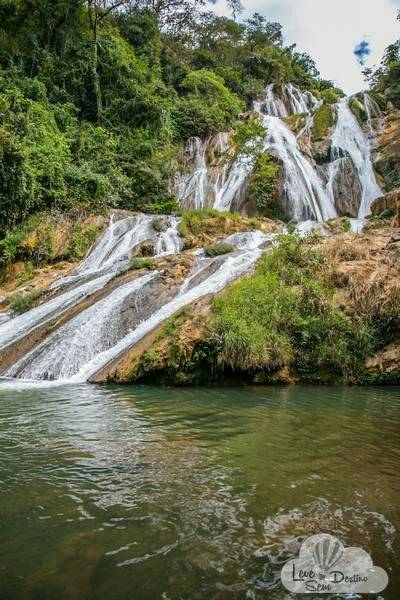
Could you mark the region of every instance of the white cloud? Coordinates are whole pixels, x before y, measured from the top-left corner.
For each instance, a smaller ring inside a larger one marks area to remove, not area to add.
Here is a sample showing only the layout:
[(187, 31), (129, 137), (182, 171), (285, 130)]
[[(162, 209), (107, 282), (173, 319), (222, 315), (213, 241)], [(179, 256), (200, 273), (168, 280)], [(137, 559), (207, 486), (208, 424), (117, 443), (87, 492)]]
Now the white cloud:
[[(362, 39), (368, 42), (372, 52), (366, 61), (366, 66), (379, 64), (386, 46), (400, 36), (400, 26), (396, 19), (397, 11), (400, 7), (400, 0), (246, 0), (242, 0), (245, 7), (243, 19), (255, 12), (261, 13), (271, 21), (279, 21), (283, 26), (286, 44), (297, 43), (298, 50), (308, 52), (315, 60), (323, 78), (331, 79), (350, 94), (360, 90), (365, 86), (360, 67), (353, 53), (355, 47)], [(229, 15), (226, 0), (219, 0), (213, 9), (220, 15)]]

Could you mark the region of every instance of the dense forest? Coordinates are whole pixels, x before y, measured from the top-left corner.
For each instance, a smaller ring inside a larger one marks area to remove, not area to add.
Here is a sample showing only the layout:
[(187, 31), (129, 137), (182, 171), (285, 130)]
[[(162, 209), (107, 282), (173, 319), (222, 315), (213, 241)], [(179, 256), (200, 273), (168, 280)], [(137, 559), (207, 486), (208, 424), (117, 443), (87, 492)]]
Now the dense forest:
[[(69, 0), (24, 1), (2, 0), (0, 4), (0, 150), (1, 162), (0, 183), (1, 235), (31, 214), (50, 209), (67, 210), (79, 203), (97, 210), (110, 206), (167, 213), (177, 209), (176, 201), (168, 191), (167, 182), (180, 143), (192, 135), (202, 136), (229, 129), (268, 83), (292, 82), (330, 101), (338, 97), (331, 82), (321, 79), (312, 58), (293, 47), (283, 47), (281, 26), (257, 14), (242, 23), (207, 12), (203, 0), (120, 1), (116, 2)], [(233, 3), (232, 10), (235, 18), (241, 6)]]

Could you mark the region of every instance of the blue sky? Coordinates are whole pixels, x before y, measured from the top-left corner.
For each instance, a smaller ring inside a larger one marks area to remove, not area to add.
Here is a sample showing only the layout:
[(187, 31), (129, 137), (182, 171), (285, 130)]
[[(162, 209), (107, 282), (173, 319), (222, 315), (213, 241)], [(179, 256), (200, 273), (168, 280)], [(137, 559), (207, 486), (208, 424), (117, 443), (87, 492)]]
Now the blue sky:
[[(400, 37), (400, 24), (396, 19), (397, 10), (400, 9), (400, 0), (242, 0), (245, 10), (241, 18), (245, 18), (255, 12), (261, 13), (271, 21), (278, 21), (283, 25), (285, 44), (296, 43), (299, 50), (308, 52), (316, 61), (322, 77), (333, 80), (349, 95), (366, 87), (361, 73), (362, 67), (354, 51), (357, 45), (367, 41), (370, 54), (364, 54), (365, 66), (372, 66), (380, 62), (383, 52), (387, 45)], [(212, 10), (221, 15), (229, 15), (226, 0), (218, 0)]]

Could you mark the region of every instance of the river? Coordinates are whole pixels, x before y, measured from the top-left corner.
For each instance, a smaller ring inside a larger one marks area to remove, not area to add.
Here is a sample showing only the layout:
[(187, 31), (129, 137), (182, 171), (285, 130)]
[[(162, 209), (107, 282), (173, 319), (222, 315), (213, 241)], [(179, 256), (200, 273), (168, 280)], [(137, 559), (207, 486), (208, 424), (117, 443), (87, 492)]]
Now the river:
[(337, 535), (345, 545), (361, 546), (372, 554), (374, 562), (389, 571), (389, 587), (378, 597), (396, 600), (400, 597), (399, 541), (400, 455), (400, 387), (377, 388), (292, 386), (272, 387), (171, 388), (136, 386), (96, 386), (78, 385), (14, 389), (0, 384), (0, 479), (1, 483), (0, 596), (2, 600), (33, 599), (37, 600), (215, 599), (261, 598), (282, 599), (292, 597), (282, 587), (278, 575), (283, 562), (297, 553), (299, 540), (321, 530)]

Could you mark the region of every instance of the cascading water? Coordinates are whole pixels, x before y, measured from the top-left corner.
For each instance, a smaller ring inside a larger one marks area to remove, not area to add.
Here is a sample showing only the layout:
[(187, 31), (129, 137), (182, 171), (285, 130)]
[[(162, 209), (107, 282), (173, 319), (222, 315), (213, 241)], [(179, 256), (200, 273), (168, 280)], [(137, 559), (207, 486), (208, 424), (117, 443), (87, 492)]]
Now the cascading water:
[[(107, 364), (121, 352), (125, 351), (183, 306), (206, 294), (218, 292), (232, 280), (250, 271), (262, 252), (261, 247), (271, 240), (273, 236), (256, 231), (243, 234), (236, 234), (227, 239), (238, 248), (234, 254), (212, 258), (199, 258), (184, 282), (178, 289), (173, 299), (165, 302), (148, 317), (149, 307), (147, 301), (141, 301), (140, 297), (158, 274), (157, 272), (150, 273), (120, 286), (103, 298), (68, 321), (6, 371), (4, 376), (33, 380), (84, 381)], [(134, 322), (132, 329), (132, 317), (126, 321), (120, 316), (128, 299), (133, 304)]]
[[(243, 250), (224, 258), (208, 259), (211, 263), (217, 261), (218, 268), (198, 284), (193, 286), (182, 286), (176, 297), (156, 311), (147, 319), (142, 322), (115, 345), (108, 350), (101, 352), (89, 362), (81, 366), (79, 371), (70, 381), (79, 382), (87, 380), (121, 354), (126, 351), (182, 307), (209, 293), (215, 294), (221, 290), (232, 280), (250, 271), (263, 251), (257, 247), (247, 250)], [(190, 274), (189, 279), (194, 275)], [(196, 265), (194, 271), (196, 275)]]
[(187, 175), (178, 174), (175, 183), (175, 190), (183, 208), (189, 203), (195, 209), (203, 208), (206, 204), (208, 189), (208, 169), (205, 155), (206, 151), (206, 144), (198, 137), (191, 137), (187, 142), (185, 150), (185, 154), (188, 156), (192, 163), (191, 172)]
[(346, 157), (350, 157), (356, 171), (361, 187), (362, 192), (358, 215), (358, 219), (364, 219), (370, 212), (371, 201), (383, 194), (377, 183), (371, 160), (371, 155), (369, 141), (349, 107), (349, 98), (345, 97), (338, 102), (337, 117), (337, 123), (332, 136), (332, 147), (331, 152), (333, 160), (330, 166), (329, 179), (327, 189), (330, 190), (332, 202), (334, 200), (333, 195), (333, 181), (336, 174), (339, 162)]
[(285, 182), (284, 187), (287, 212), (288, 216), (299, 222), (307, 220), (322, 221), (336, 217), (336, 211), (319, 175), (310, 160), (304, 156), (299, 146), (297, 138), (281, 118), (289, 114), (294, 114), (292, 110), (310, 115), (318, 106), (318, 101), (310, 94), (304, 94), (289, 85), (285, 87), (284, 91), (290, 110), (288, 111), (286, 106), (282, 99), (274, 94), (273, 86), (267, 87), (265, 104), (255, 104), (255, 108), (263, 117), (263, 123), (267, 133), (264, 145), (264, 152), (270, 152), (282, 162)]
[[(26, 337), (43, 325), (52, 322), (110, 284), (110, 292), (68, 320), (6, 371), (7, 376), (37, 380), (84, 381), (91, 377), (128, 349), (179, 309), (206, 294), (218, 292), (232, 280), (250, 271), (273, 236), (255, 232), (235, 234), (224, 240), (236, 247), (235, 253), (208, 259), (200, 252), (187, 278), (173, 293), (165, 291), (152, 302), (148, 302), (154, 291), (151, 286), (160, 274), (153, 272), (119, 285), (110, 283), (115, 276), (127, 270), (132, 255), (145, 243), (151, 247), (155, 256), (180, 253), (183, 244), (178, 231), (179, 218), (174, 217), (139, 215), (117, 220), (111, 217), (109, 226), (73, 274), (56, 281), (51, 288), (52, 296), (48, 301), (20, 316), (0, 324), (0, 344), (2, 350)], [(328, 181), (322, 179), (321, 170), (317, 169), (305, 147), (309, 142), (314, 115), (321, 103), (311, 94), (302, 92), (288, 83), (278, 95), (272, 86), (267, 86), (265, 102), (254, 104), (254, 110), (260, 114), (265, 128), (264, 151), (272, 154), (282, 162), (287, 215), (301, 223), (299, 229), (303, 234), (319, 223), (335, 216), (335, 184), (342, 160), (351, 159), (362, 189), (359, 218), (368, 214), (371, 201), (381, 194), (373, 170), (368, 139), (349, 108), (348, 99), (340, 100), (337, 109), (337, 123), (331, 139), (333, 159), (327, 167)], [(206, 161), (207, 143), (191, 137), (186, 150), (193, 163), (191, 173), (177, 182), (182, 203), (199, 208), (209, 205), (211, 197), (215, 209), (223, 210), (237, 208), (253, 165), (248, 155), (239, 156), (230, 168), (220, 166), (211, 173)], [(306, 114), (306, 124), (296, 136), (283, 120), (292, 114)], [(367, 125), (370, 134), (378, 116), (375, 105), (363, 96), (368, 118)], [(221, 134), (213, 140), (213, 149), (223, 153), (227, 147), (228, 134)], [(127, 303), (131, 312), (129, 319), (125, 315)], [(140, 302), (141, 294), (147, 294), (145, 302)]]
[(173, 190), (183, 208), (200, 209), (214, 204), (222, 189), (225, 187), (227, 170), (226, 165), (222, 164), (214, 173), (207, 163), (206, 155), (208, 150), (212, 147), (212, 153), (221, 156), (225, 153), (228, 147), (228, 134), (225, 132), (221, 132), (204, 141), (197, 137), (189, 138), (186, 144), (184, 154), (184, 162), (189, 162), (190, 166), (189, 173), (176, 173)]
[(4, 373), (8, 377), (16, 377), (35, 380), (50, 380), (65, 379), (76, 373), (82, 364), (86, 363), (97, 354), (115, 345), (125, 334), (121, 317), (121, 310), (124, 302), (130, 296), (138, 296), (142, 287), (154, 277), (156, 273), (150, 273), (119, 287), (107, 296), (80, 313), (61, 327)]
[[(372, 99), (370, 95), (366, 91), (363, 94), (364, 105), (367, 116), (367, 126), (369, 137), (374, 138), (376, 131), (381, 132), (383, 128), (382, 117), (381, 111), (376, 101)], [(374, 126), (374, 120), (377, 123)]]
[(127, 269), (133, 250), (148, 239), (155, 243), (155, 255), (161, 255), (178, 253), (182, 246), (182, 241), (178, 234), (177, 227), (180, 220), (174, 217), (162, 217), (167, 230), (160, 232), (156, 232), (153, 227), (154, 216), (139, 214), (138, 216), (125, 218), (116, 222), (111, 216), (109, 226), (99, 238), (92, 249), (76, 270), (74, 274), (57, 280), (51, 289), (54, 293), (64, 287), (73, 287), (26, 313), (0, 324), (0, 348), (3, 349), (28, 335), (38, 327), (60, 316), (84, 300), (100, 290), (114, 278), (116, 274)]
[(156, 244), (155, 249), (155, 256), (161, 256), (165, 255), (178, 254), (181, 250), (183, 246), (183, 241), (179, 234), (178, 229), (179, 219), (175, 217), (170, 217), (168, 223), (167, 229), (159, 234)]

